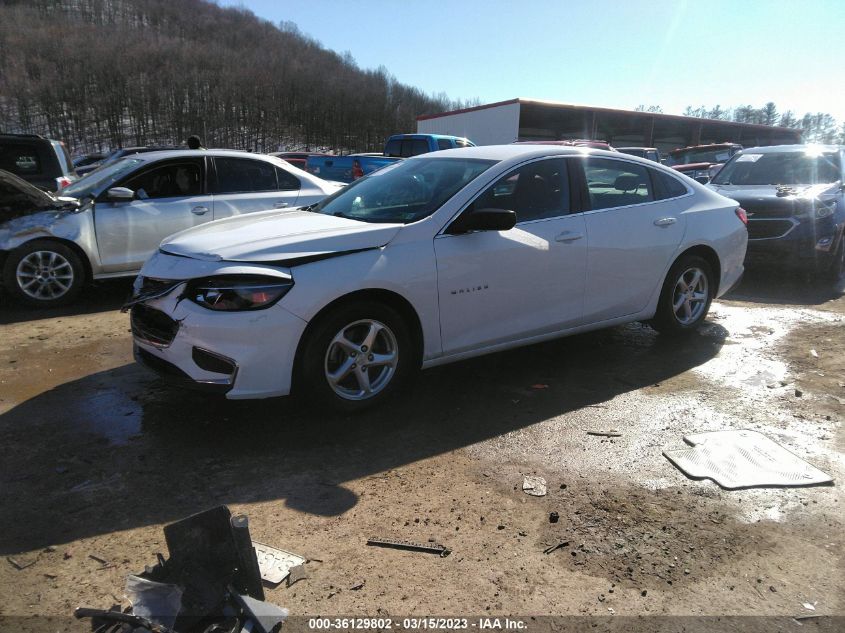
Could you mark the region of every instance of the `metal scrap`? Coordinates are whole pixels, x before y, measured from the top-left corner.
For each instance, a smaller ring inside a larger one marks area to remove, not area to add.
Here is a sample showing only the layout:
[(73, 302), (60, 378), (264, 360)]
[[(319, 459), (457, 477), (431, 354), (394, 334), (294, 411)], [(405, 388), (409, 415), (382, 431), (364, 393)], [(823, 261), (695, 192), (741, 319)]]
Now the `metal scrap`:
[(369, 538), (366, 545), (373, 546), (384, 547), (414, 551), (420, 551), (430, 553), (436, 553), (443, 557), (448, 556), (452, 551), (445, 546), (436, 543), (422, 544), (409, 541), (380, 538)]
[(21, 562), (15, 559), (8, 555), (7, 561), (11, 564), (18, 570), (22, 570), (27, 568), (35, 564), (36, 560), (37, 559), (33, 559), (25, 562)]
[(566, 547), (570, 544), (570, 541), (560, 541), (560, 542), (545, 549), (543, 553), (547, 555), (561, 548)]
[(258, 563), (261, 579), (266, 582), (273, 584), (279, 584), (287, 577), (292, 568), (302, 565), (306, 561), (305, 557), (283, 550), (265, 545), (256, 541), (252, 541), (252, 545), (255, 551)]

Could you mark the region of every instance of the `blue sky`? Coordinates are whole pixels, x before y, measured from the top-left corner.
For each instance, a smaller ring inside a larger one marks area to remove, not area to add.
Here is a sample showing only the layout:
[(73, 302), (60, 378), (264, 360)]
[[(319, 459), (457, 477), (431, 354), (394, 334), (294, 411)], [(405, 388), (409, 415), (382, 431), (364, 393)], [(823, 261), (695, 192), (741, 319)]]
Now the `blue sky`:
[(399, 80), (429, 93), (445, 92), (453, 99), (479, 98), (484, 103), (520, 97), (632, 109), (639, 104), (660, 104), (665, 112), (680, 114), (687, 105), (734, 107), (748, 103), (757, 107), (774, 100), (781, 112), (788, 109), (800, 116), (808, 111), (829, 113), (845, 123), (845, 36), (845, 0), (457, 0), (219, 0), (222, 6), (241, 6), (270, 21), (294, 21), (302, 31), (338, 53), (349, 51), (361, 68), (384, 66)]

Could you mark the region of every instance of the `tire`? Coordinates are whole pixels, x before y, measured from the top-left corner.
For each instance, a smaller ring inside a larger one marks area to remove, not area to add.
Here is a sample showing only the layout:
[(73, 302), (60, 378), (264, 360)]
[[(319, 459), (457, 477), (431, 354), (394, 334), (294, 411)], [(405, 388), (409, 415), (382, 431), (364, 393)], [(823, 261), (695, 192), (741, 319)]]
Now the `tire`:
[[(365, 410), (390, 398), (419, 366), (419, 354), (415, 347), (409, 328), (402, 316), (390, 306), (376, 301), (357, 301), (343, 305), (320, 318), (308, 332), (302, 351), (297, 392), (308, 397), (314, 405), (349, 413)], [(363, 358), (366, 365), (357, 360)]]
[[(671, 268), (664, 282), (655, 315), (650, 324), (660, 333), (682, 333), (694, 330), (703, 322), (706, 317), (714, 295), (715, 285), (712, 269), (708, 262), (700, 256), (686, 255), (678, 259)], [(692, 284), (691, 293), (684, 298), (686, 291)]]
[(85, 269), (79, 256), (70, 248), (62, 243), (49, 240), (33, 240), (11, 251), (6, 258), (2, 275), (4, 286), (16, 301), (33, 307), (50, 308), (69, 304), (77, 297), (85, 282)]

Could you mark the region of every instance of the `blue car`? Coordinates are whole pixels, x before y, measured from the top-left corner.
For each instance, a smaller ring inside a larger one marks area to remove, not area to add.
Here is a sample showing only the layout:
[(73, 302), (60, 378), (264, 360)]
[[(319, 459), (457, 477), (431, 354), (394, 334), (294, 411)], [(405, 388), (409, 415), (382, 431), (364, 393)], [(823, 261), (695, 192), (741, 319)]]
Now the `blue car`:
[(775, 265), (812, 273), (835, 282), (845, 280), (845, 188), (843, 174), (845, 151), (842, 146), (826, 145), (786, 145), (744, 149), (729, 160), (708, 185), (717, 192), (738, 202), (747, 213), (749, 237), (745, 266), (750, 269), (758, 265)]

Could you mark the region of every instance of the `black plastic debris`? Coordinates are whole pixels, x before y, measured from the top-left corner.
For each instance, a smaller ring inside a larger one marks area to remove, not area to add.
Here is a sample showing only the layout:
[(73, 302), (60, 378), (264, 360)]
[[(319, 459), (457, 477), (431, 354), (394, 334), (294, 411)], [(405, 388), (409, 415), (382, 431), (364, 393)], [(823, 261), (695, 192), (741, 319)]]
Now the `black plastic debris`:
[[(233, 517), (226, 506), (219, 506), (165, 526), (164, 533), (170, 558), (157, 554), (158, 563), (134, 578), (172, 587), (182, 593), (177, 605), (152, 598), (145, 604), (137, 603), (122, 612), (118, 610), (77, 609), (74, 615), (78, 618), (92, 618), (92, 631), (148, 630), (155, 633), (238, 633), (243, 630), (259, 633), (275, 633), (287, 615), (287, 610), (265, 602), (257, 558), (249, 533), (248, 520), (243, 514)], [(170, 611), (166, 613), (155, 613), (156, 609)]]

